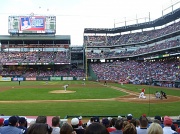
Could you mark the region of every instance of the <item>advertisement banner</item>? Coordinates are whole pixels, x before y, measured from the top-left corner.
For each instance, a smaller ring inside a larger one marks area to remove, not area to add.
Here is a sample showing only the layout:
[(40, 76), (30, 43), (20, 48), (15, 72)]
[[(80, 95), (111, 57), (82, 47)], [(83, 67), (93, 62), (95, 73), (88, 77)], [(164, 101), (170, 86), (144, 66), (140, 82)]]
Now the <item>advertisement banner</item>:
[(48, 77), (43, 76), (45, 77), (39, 77), (41, 76), (35, 78), (37, 79), (35, 80), (40, 81), (49, 81), (49, 77), (47, 76)]
[(41, 16), (24, 16), (26, 17), (21, 17), (20, 20), (20, 31), (44, 31), (45, 29), (44, 25), (45, 21), (45, 18)]
[(50, 80), (53, 81), (61, 81), (61, 77), (50, 77)]
[(0, 81), (11, 81), (11, 77), (0, 77)]
[(73, 77), (63, 77), (63, 80), (73, 80)]
[(27, 76), (26, 81), (36, 81), (36, 77), (28, 77)]
[(12, 78), (12, 81), (24, 81), (24, 78), (22, 77), (16, 77)]

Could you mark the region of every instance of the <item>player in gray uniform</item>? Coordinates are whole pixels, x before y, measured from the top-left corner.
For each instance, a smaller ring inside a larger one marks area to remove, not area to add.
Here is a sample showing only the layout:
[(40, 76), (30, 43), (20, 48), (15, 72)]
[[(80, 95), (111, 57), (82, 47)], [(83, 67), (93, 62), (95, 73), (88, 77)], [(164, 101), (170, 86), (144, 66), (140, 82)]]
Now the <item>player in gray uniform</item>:
[(155, 97), (160, 99), (161, 97), (161, 93), (157, 91), (156, 90)]
[(67, 88), (69, 85), (68, 84), (63, 86), (65, 91), (67, 90)]

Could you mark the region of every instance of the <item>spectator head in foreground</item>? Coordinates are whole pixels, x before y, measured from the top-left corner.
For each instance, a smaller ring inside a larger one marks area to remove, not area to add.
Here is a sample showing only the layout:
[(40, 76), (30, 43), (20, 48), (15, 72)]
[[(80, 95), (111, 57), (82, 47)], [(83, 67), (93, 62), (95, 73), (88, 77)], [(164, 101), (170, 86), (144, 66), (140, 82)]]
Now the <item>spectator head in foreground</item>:
[(123, 134), (137, 134), (137, 132), (136, 127), (131, 123), (129, 123), (124, 127)]
[(170, 126), (171, 128), (172, 123), (173, 123), (171, 118), (167, 116), (164, 117), (164, 122), (163, 122), (165, 126)]
[(71, 127), (68, 123), (64, 123), (61, 128), (60, 130), (60, 134), (76, 134), (75, 130), (74, 132), (72, 127), (72, 125)]
[(12, 126), (18, 126), (18, 120), (16, 116), (11, 116), (9, 119), (9, 125)]
[(148, 129), (148, 134), (163, 134), (163, 130), (159, 123), (152, 123)]
[(38, 116), (36, 119), (36, 123), (42, 123), (46, 124), (47, 122), (47, 117), (45, 116)]
[(139, 120), (140, 122), (140, 128), (147, 128), (148, 124), (148, 119), (146, 117), (142, 116), (141, 116)]
[(96, 122), (94, 122), (88, 126), (85, 131), (85, 134), (109, 134), (109, 133), (104, 125), (101, 124)]
[(53, 131), (52, 129), (52, 134), (59, 134), (60, 132), (60, 118), (58, 116), (54, 116), (52, 119), (52, 125)]
[(28, 128), (27, 133), (28, 134), (51, 134), (52, 130), (52, 129), (49, 125), (42, 123), (37, 123), (33, 124)]

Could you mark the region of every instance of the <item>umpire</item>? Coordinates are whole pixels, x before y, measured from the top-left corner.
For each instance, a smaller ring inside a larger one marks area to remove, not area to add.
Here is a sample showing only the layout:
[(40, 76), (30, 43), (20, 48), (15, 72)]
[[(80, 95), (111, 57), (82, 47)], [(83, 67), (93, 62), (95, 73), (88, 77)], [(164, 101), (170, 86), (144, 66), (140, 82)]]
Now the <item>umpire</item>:
[(161, 91), (161, 99), (163, 99), (163, 97), (167, 99), (167, 96), (165, 92)]

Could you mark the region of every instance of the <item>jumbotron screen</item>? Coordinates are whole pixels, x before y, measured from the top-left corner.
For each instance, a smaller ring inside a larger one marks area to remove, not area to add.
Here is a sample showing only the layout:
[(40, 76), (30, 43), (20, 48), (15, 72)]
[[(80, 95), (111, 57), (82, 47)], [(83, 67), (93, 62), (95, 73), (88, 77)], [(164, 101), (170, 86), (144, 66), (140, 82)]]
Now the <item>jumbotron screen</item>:
[(56, 16), (9, 16), (8, 21), (8, 32), (11, 34), (32, 33), (38, 33), (55, 34), (56, 32)]

